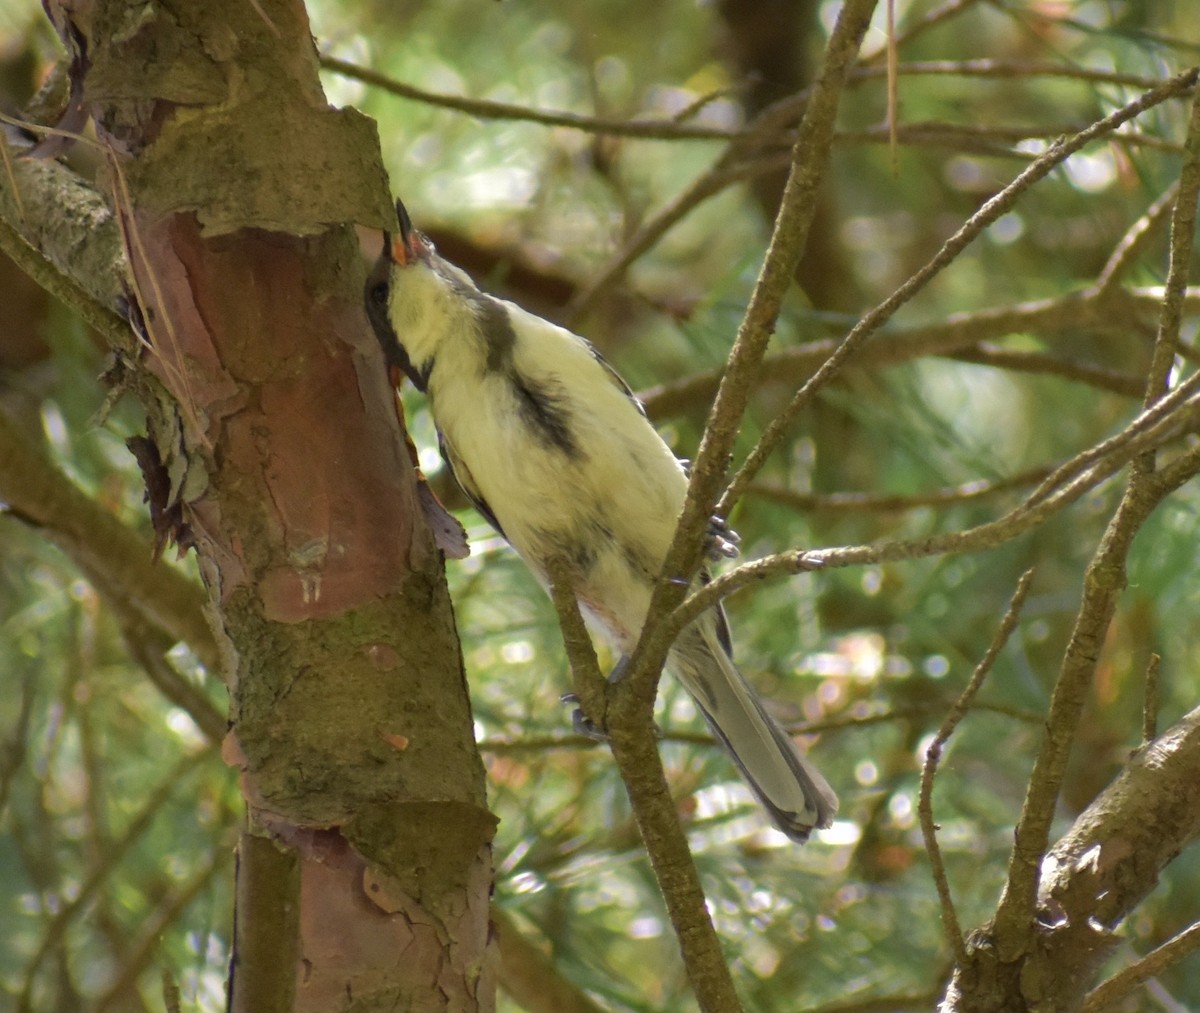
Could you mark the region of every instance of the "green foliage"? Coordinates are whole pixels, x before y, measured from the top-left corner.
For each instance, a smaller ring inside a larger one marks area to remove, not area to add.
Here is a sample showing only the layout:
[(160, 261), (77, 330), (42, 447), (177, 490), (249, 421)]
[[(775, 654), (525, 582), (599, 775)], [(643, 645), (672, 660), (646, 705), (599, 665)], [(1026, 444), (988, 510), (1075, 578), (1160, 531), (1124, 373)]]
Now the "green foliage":
[[(1021, 572), (1035, 566), (1034, 592), (979, 701), (950, 742), (933, 800), (960, 921), (970, 929), (993, 914), (1050, 692), (1078, 606), (1082, 574), (1121, 491), (1111, 482), (1020, 538), (984, 551), (820, 572), (757, 586), (728, 603), (741, 663), (786, 719), (834, 726), (810, 739), (816, 761), (843, 798), (837, 825), (801, 850), (771, 831), (679, 689), (663, 682), (663, 754), (715, 919), (748, 1009), (791, 1011), (882, 995), (934, 995), (950, 960), (915, 812), (924, 749), (989, 644)], [(159, 970), (167, 967), (183, 987), (184, 1009), (219, 1010), (229, 949), (231, 856), (240, 810), (235, 780), (184, 713), (161, 698), (129, 656), (118, 620), (63, 554), (15, 518), (0, 515), (0, 924), (0, 991), (29, 994), (33, 1009), (94, 1008), (154, 925), (162, 935), (112, 1009), (160, 1008)], [(901, 142), (894, 163), (878, 129), (885, 107), (883, 78), (856, 81), (846, 95), (826, 187), (831, 213), (823, 239), (841, 251), (858, 304), (849, 318), (814, 290), (794, 292), (777, 327), (773, 353), (844, 334), (857, 315), (883, 299), (1052, 139), (1105, 115), (1143, 90), (1135, 84), (1072, 77), (1082, 67), (1160, 78), (1195, 59), (1189, 3), (975, 4), (902, 46), (901, 62), (989, 59), (1018, 67), (1013, 73), (903, 75), (899, 80)], [(448, 567), (498, 832), (496, 903), (548, 950), (557, 970), (610, 1010), (692, 1009), (675, 942), (610, 756), (571, 734), (567, 668), (552, 608), (518, 560), (467, 511), (474, 555)], [(906, 498), (1052, 466), (1120, 429), (1137, 412), (1138, 399), (1060, 375), (929, 357), (848, 371), (810, 406), (733, 515), (748, 559), (790, 548), (872, 543), (967, 529), (1001, 515), (1037, 483), (911, 506), (839, 507), (835, 492)], [(716, 7), (680, 2), (358, 4), (311, 2), (317, 40), (327, 51), (429, 91), (616, 118), (667, 118), (716, 90), (698, 122), (736, 129), (748, 71), (729, 62)], [(519, 264), (580, 286), (724, 151), (724, 141), (611, 138), (528, 122), (480, 119), (327, 74), (329, 97), (377, 118), (393, 184), (420, 223), (483, 252), (499, 288)], [(875, 340), (987, 308), (1061, 297), (1092, 284), (1122, 236), (1178, 174), (1187, 103), (1154, 108), (1119, 139), (1096, 143), (1034, 189), (909, 305)], [(770, 228), (752, 186), (738, 183), (699, 206), (651, 248), (580, 326), (642, 390), (721, 366), (749, 296)], [(1197, 489), (1187, 485), (1153, 516), (1134, 546), (1128, 590), (1108, 638), (1055, 828), (1061, 834), (1139, 744), (1143, 676), (1152, 651), (1162, 656), (1162, 728), (1196, 704)], [(70, 477), (130, 523), (144, 527), (140, 475), (121, 444), (140, 424), (127, 403), (98, 427), (100, 355), (75, 324), (56, 315), (43, 322), (53, 353), (35, 370), (0, 372), (0, 393)], [(1144, 373), (1156, 310), (1146, 302), (1140, 314), (1010, 334), (1004, 348), (1138, 377)], [(1113, 971), (1196, 919), (1200, 862), (1192, 849), (1172, 864), (1160, 887), (1126, 924)], [(745, 454), (804, 377), (771, 366), (739, 437)], [(682, 457), (694, 455), (711, 393), (657, 422)], [(1162, 974), (1156, 985), (1182, 1008), (1200, 1008), (1196, 956)], [(1129, 274), (1131, 286), (1163, 284), (1166, 235), (1160, 228)], [(438, 482), (434, 435), (419, 397), (404, 397), (425, 470)], [(180, 650), (173, 662), (224, 710), (224, 690)], [(5, 45), (42, 29), (0, 19)], [(898, 4), (901, 31), (935, 5)], [(822, 29), (803, 48), (819, 53)]]

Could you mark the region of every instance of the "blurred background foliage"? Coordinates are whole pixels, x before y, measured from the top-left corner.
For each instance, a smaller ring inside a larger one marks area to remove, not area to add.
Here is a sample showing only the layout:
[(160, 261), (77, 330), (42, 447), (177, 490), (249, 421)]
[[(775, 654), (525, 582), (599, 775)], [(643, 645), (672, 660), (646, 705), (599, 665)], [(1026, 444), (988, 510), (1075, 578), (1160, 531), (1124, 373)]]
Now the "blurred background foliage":
[[(1112, 483), (1030, 533), (991, 551), (817, 574), (767, 584), (728, 603), (744, 669), (799, 731), (812, 727), (815, 759), (843, 798), (837, 825), (798, 849), (770, 830), (681, 691), (663, 683), (664, 756), (715, 917), (748, 1009), (790, 1011), (894, 997), (873, 1009), (928, 1009), (950, 959), (915, 815), (922, 751), (987, 646), (1022, 570), (1038, 570), (1021, 625), (950, 746), (934, 796), (949, 873), (966, 927), (992, 913), (1049, 694), (1076, 610), (1082, 573), (1116, 501)], [(158, 1010), (162, 970), (176, 976), (188, 1010), (220, 1010), (230, 943), (232, 855), (240, 804), (234, 779), (186, 713), (162, 699), (132, 657), (122, 624), (65, 556), (17, 517), (0, 515), (0, 990), (35, 1010)], [(619, 248), (720, 158), (726, 139), (638, 139), (480, 116), (396, 96), (342, 72), (325, 74), (331, 102), (358, 106), (377, 120), (394, 188), (444, 251), (498, 291), (587, 333), (637, 389), (653, 392), (721, 365), (755, 280), (780, 183), (777, 171), (733, 182), (689, 212), (578, 320), (570, 304)], [(1197, 59), (1200, 38), (1191, 2), (896, 2), (901, 64), (995, 60), (990, 72), (903, 74), (899, 80), (900, 143), (893, 156), (884, 140), (885, 82), (877, 73), (852, 81), (811, 247), (776, 332), (773, 353), (836, 336), (927, 260), (956, 227), (1058, 135), (1082, 127)], [(1131, 391), (1033, 370), (931, 357), (848, 371), (807, 412), (733, 515), (745, 555), (963, 530), (1011, 508), (1034, 474), (1114, 432), (1135, 413), (1155, 319), (1148, 313), (1008, 336), (1003, 347), (1134, 378)], [(464, 510), (474, 555), (448, 567), (498, 830), (496, 905), (604, 1010), (692, 1009), (672, 935), (609, 756), (570, 735), (566, 666), (552, 609), (521, 565), (474, 513)], [(730, 132), (809, 81), (837, 4), (600, 0), (588, 4), (313, 0), (309, 6), (320, 51), (430, 92), (617, 119), (670, 119)], [(888, 334), (1027, 300), (1060, 299), (1093, 283), (1116, 244), (1178, 174), (1186, 104), (1159, 105), (1118, 136), (1088, 148), (1030, 192), (899, 315)], [(1060, 832), (1113, 776), (1139, 739), (1143, 677), (1152, 651), (1162, 654), (1163, 726), (1197, 702), (1196, 488), (1187, 486), (1155, 514), (1136, 542), (1127, 594), (1111, 630), (1060, 811)], [(74, 482), (132, 526), (147, 529), (140, 475), (123, 442), (141, 429), (138, 406), (123, 400), (102, 421), (104, 350), (84, 326), (0, 263), (0, 407)], [(0, 0), (0, 102), (21, 109), (58, 55), (37, 3)], [(1186, 851), (1127, 925), (1114, 969), (1197, 919), (1200, 861)], [(1200, 1010), (1200, 963), (1195, 955), (1150, 984), (1127, 1009)], [(704, 391), (654, 415), (681, 457), (694, 453), (712, 393)], [(741, 433), (744, 453), (803, 378), (771, 365)], [(441, 477), (431, 424), (419, 396), (403, 399), (427, 474)], [(1134, 262), (1129, 285), (1162, 284), (1166, 241), (1161, 227)], [(224, 688), (180, 646), (171, 663), (225, 711)], [(1017, 476), (991, 496), (906, 500), (950, 487)], [(865, 67), (882, 68), (880, 28), (867, 35)], [(891, 499), (847, 505), (843, 492)]]

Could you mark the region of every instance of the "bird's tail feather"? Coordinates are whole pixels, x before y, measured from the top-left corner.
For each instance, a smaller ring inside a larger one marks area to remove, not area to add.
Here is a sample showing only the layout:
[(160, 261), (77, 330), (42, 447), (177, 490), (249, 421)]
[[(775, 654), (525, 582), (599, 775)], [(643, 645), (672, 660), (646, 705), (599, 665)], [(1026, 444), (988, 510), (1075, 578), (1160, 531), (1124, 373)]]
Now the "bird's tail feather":
[(778, 828), (794, 841), (805, 842), (813, 828), (829, 828), (838, 806), (837, 797), (822, 775), (803, 757), (782, 727), (766, 711), (762, 702), (718, 642), (714, 625), (706, 616), (683, 632), (672, 651), (669, 667), (696, 702), (708, 724)]

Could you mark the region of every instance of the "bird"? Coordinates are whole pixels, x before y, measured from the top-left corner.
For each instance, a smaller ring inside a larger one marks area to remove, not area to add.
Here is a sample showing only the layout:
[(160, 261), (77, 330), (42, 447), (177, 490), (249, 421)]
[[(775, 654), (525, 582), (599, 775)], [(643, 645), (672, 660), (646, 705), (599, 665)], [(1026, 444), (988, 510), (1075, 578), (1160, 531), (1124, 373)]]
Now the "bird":
[[(624, 660), (637, 643), (687, 493), (688, 471), (655, 430), (627, 383), (585, 338), (480, 289), (465, 272), (439, 255), (428, 237), (415, 228), (402, 200), (396, 202), (398, 232), (385, 234), (382, 251), (365, 284), (366, 312), (389, 363), (400, 369), (427, 398), (443, 458), (466, 497), (515, 550), (545, 589), (549, 587), (551, 563), (568, 575), (582, 615)], [(679, 680), (777, 829), (797, 843), (805, 842), (814, 828), (830, 828), (839, 803), (832, 788), (768, 711), (735, 664), (728, 621), (719, 603), (683, 629), (669, 652), (665, 668)], [(732, 532), (719, 521), (710, 531), (710, 556), (736, 554)], [(706, 566), (695, 581), (709, 580)]]

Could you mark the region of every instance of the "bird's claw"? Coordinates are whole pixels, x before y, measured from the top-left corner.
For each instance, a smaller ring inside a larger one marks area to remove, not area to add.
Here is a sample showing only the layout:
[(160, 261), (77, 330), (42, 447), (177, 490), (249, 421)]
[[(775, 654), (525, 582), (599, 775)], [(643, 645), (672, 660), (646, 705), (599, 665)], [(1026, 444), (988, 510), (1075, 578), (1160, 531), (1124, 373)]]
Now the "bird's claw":
[(560, 695), (560, 702), (576, 705), (572, 713), (572, 729), (578, 735), (586, 737), (600, 743), (606, 743), (610, 740), (606, 732), (584, 714), (579, 696), (573, 692)]
[(740, 536), (733, 530), (725, 519), (715, 515), (710, 518), (706, 542), (706, 554), (709, 560), (714, 561), (737, 558), (739, 551)]

